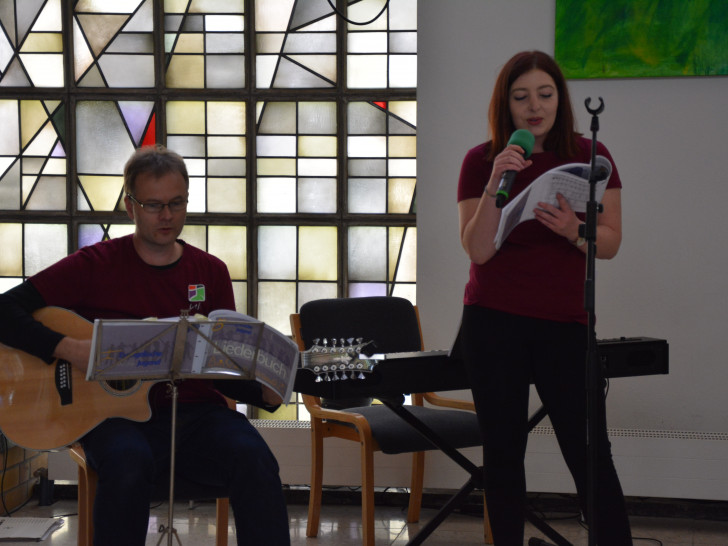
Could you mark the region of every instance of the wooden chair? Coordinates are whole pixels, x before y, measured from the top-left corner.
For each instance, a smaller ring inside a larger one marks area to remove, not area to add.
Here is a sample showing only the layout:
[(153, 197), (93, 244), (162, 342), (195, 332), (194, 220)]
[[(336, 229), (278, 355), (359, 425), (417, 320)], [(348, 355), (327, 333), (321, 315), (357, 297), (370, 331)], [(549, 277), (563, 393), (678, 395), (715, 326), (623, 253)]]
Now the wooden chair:
[[(69, 455), (78, 465), (78, 533), (77, 542), (78, 546), (91, 546), (93, 542), (94, 527), (93, 522), (93, 508), (98, 479), (97, 474), (87, 463), (85, 453), (80, 444), (76, 443), (69, 448)], [(175, 500), (193, 500), (205, 498), (216, 498), (216, 546), (228, 546), (229, 499), (225, 496), (226, 492), (218, 488), (205, 487), (182, 480), (176, 480), (175, 485)], [(153, 499), (158, 500), (168, 500), (169, 489), (167, 483), (153, 494)], [(228, 398), (228, 406), (232, 409), (236, 408), (235, 402)]]
[[(306, 536), (314, 538), (318, 534), (321, 508), (324, 459), (323, 439), (333, 437), (359, 442), (361, 446), (363, 545), (374, 546), (374, 482), (373, 453), (378, 450), (387, 453), (413, 452), (412, 468), (407, 522), (413, 523), (419, 521), (423, 487), (425, 456), (424, 449), (435, 449), (407, 424), (382, 405), (341, 409), (326, 408), (319, 397), (302, 394), (304, 404), (311, 416), (312, 445), (311, 485)], [(417, 308), (406, 299), (391, 297), (356, 298), (316, 300), (303, 305), (299, 313), (290, 316), (293, 337), (302, 351), (312, 346), (315, 338), (361, 338), (376, 342), (375, 352), (417, 351), (424, 349)], [(449, 399), (432, 393), (412, 395), (412, 404), (417, 407), (417, 417), (433, 428), (440, 426), (439, 434), (448, 436), (457, 448), (483, 445), (472, 402)], [(486, 506), (484, 512), (484, 536), (486, 544), (493, 544)], [(425, 400), (430, 404), (449, 409), (439, 409), (424, 407)], [(392, 437), (401, 439), (392, 444)]]

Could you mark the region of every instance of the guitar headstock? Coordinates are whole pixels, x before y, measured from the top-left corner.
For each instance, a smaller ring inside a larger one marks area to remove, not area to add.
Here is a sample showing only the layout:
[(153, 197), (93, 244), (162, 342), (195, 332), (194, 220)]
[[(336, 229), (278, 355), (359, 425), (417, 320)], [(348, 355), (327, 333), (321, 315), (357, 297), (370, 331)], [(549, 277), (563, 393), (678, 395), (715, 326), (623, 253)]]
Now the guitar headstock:
[(315, 338), (313, 347), (301, 353), (301, 367), (312, 371), (316, 376), (316, 382), (327, 381), (334, 381), (365, 378), (365, 374), (371, 372), (377, 361), (361, 357), (362, 349), (373, 342), (371, 341), (364, 342), (362, 338), (335, 339)]

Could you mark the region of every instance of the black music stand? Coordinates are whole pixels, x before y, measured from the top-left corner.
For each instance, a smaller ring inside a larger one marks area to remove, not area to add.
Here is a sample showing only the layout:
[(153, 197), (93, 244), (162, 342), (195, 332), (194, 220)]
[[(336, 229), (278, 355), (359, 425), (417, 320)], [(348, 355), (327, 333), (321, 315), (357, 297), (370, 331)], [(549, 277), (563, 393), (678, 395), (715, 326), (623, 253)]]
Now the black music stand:
[[(162, 531), (157, 546), (167, 537), (167, 545), (172, 546), (173, 536), (181, 546), (181, 541), (173, 524), (178, 381), (185, 378), (228, 378), (232, 376), (244, 379), (256, 379), (255, 369), (264, 326), (263, 322), (190, 320), (187, 311), (183, 310), (179, 318), (172, 321), (142, 320), (109, 320), (97, 319), (94, 324), (91, 355), (86, 379), (99, 381), (119, 395), (128, 394), (140, 386), (142, 380), (167, 381), (172, 403), (171, 407), (169, 505), (167, 525), (161, 527)], [(212, 338), (213, 332), (228, 327), (244, 329), (247, 334), (236, 342), (249, 349), (241, 351), (243, 357), (235, 358), (218, 345), (221, 337)], [(136, 385), (124, 390), (117, 388), (119, 383), (123, 383), (134, 381)]]

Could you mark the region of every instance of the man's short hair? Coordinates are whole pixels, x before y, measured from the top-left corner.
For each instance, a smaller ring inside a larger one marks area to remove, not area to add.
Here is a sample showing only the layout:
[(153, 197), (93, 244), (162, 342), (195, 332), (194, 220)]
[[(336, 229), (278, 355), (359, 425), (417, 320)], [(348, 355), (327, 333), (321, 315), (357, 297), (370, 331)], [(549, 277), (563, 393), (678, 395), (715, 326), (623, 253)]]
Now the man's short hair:
[(178, 172), (183, 176), (187, 188), (189, 189), (189, 176), (183, 158), (178, 154), (168, 149), (160, 143), (152, 146), (145, 146), (138, 149), (134, 152), (127, 162), (124, 168), (124, 184), (125, 192), (133, 196), (135, 188), (135, 183), (137, 176), (143, 173), (151, 173), (158, 177), (171, 172)]

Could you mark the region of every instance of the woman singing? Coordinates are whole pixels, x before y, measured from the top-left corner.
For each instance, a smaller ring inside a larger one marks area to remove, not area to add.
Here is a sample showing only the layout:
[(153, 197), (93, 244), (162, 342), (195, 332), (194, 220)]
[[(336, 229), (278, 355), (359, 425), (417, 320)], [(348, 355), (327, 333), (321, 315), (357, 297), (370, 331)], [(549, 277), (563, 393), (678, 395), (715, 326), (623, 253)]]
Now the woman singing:
[[(533, 382), (552, 423), (560, 448), (576, 485), (583, 512), (586, 507), (587, 484), (586, 395), (587, 313), (584, 307), (584, 284), (587, 246), (578, 231), (584, 215), (576, 214), (560, 194), (557, 206), (539, 202), (534, 219), (517, 225), (498, 250), (493, 243), (503, 209), (496, 207), (496, 194), (503, 172), (511, 170), (517, 173), (510, 195), (514, 197), (544, 172), (566, 163), (590, 163), (592, 143), (577, 133), (566, 81), (555, 61), (546, 53), (531, 51), (517, 54), (507, 62), (497, 78), (488, 113), (491, 140), (468, 151), (463, 162), (458, 187), (460, 240), (471, 261), (470, 274), (465, 290), (462, 329), (463, 350), (484, 443), (485, 491), (496, 546), (523, 545), (526, 488), (524, 462), (527, 438), (529, 384)], [(600, 396), (597, 480), (597, 542), (603, 546), (632, 545), (622, 490), (613, 464), (604, 413), (604, 396)], [(609, 259), (615, 256), (621, 243), (620, 177), (608, 150), (599, 143), (596, 152), (610, 160), (613, 168), (602, 201), (596, 232), (597, 258)], [(527, 129), (536, 139), (531, 155), (526, 160), (522, 147), (507, 142), (516, 129)]]

